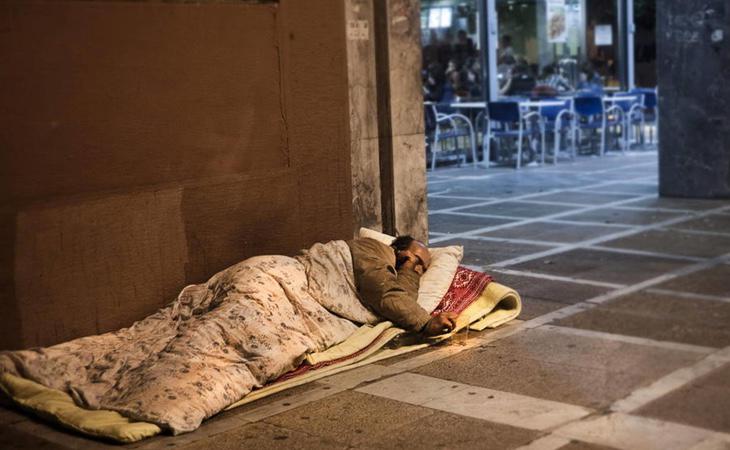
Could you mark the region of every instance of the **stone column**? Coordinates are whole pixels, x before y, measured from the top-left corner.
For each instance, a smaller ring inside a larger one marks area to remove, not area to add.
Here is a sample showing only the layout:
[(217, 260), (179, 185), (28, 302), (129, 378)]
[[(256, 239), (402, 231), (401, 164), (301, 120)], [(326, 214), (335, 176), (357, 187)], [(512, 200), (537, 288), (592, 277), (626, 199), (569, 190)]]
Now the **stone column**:
[(345, 14), (347, 33), (347, 52), (350, 122), (353, 215), (354, 233), (362, 226), (378, 230), (382, 230), (382, 214), (378, 136), (377, 93), (375, 70), (375, 51), (373, 19), (373, 0), (345, 0)]
[(374, 0), (376, 47), (376, 69), (378, 96), (378, 115), (383, 221), (383, 230), (390, 233), (409, 234), (426, 242), (428, 236), (426, 192), (426, 172), (422, 85), (421, 81), (420, 4), (418, 0)]
[(657, 67), (660, 98), (660, 146), (659, 183), (661, 196), (704, 198), (730, 197), (730, 85), (727, 78), (730, 73), (730, 0), (684, 0), (678, 1), (657, 2)]

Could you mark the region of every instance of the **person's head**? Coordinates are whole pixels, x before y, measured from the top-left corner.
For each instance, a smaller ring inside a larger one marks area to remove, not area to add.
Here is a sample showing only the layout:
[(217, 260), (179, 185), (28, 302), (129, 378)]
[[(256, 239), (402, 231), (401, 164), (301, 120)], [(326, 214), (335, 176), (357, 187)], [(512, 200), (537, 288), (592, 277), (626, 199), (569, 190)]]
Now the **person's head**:
[(501, 47), (504, 48), (510, 47), (512, 44), (512, 40), (511, 35), (506, 34), (501, 37)]
[(457, 31), (457, 40), (462, 43), (467, 41), (467, 38), (468, 36), (465, 30), (461, 29)]
[(407, 251), (411, 252), (422, 262), (424, 270), (429, 268), (431, 261), (431, 255), (426, 245), (409, 235), (403, 235), (395, 238), (391, 244), (391, 247), (395, 250), (397, 269), (403, 261), (397, 256), (400, 252)]
[(543, 72), (546, 77), (547, 77), (551, 76), (555, 74), (555, 69), (553, 65), (548, 65), (544, 67)]

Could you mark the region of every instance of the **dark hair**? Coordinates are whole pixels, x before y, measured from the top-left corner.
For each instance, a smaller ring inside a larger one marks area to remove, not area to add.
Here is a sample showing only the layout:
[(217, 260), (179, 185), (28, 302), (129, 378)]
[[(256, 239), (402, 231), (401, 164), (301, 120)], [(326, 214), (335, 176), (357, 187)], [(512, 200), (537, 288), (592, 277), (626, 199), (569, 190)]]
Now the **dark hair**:
[(407, 250), (415, 239), (409, 235), (403, 235), (395, 238), (390, 245), (397, 252)]

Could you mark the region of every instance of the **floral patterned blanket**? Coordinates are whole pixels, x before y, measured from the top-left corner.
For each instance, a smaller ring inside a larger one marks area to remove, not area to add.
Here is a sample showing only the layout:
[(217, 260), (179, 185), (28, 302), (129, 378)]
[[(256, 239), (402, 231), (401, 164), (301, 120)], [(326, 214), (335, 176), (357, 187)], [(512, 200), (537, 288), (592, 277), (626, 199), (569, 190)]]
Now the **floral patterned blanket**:
[(378, 318), (362, 306), (356, 294), (350, 251), (345, 241), (333, 241), (325, 244), (316, 244), (298, 257), (262, 256), (250, 258), (215, 275), (206, 283), (186, 287), (170, 305), (125, 329), (100, 335), (82, 338), (50, 347), (0, 353), (0, 373), (7, 372), (68, 393), (78, 405), (88, 408), (114, 410), (132, 419), (154, 423), (176, 434), (195, 430), (201, 422), (247, 394), (299, 366), (306, 354), (324, 350), (347, 339), (361, 324), (378, 322)]

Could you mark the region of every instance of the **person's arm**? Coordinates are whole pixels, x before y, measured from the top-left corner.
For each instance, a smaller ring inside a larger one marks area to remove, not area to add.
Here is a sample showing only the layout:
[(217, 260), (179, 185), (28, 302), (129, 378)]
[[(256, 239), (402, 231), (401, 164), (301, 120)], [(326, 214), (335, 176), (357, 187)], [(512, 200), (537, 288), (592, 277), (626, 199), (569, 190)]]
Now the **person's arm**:
[(397, 272), (395, 268), (395, 256), (391, 248), (373, 240), (364, 239), (349, 242), (352, 255), (355, 280), (362, 303), (379, 315), (401, 327), (410, 331), (421, 331), (431, 318), (430, 314), (417, 304), (417, 297), (420, 280), (420, 276), (413, 263), (405, 263)]

